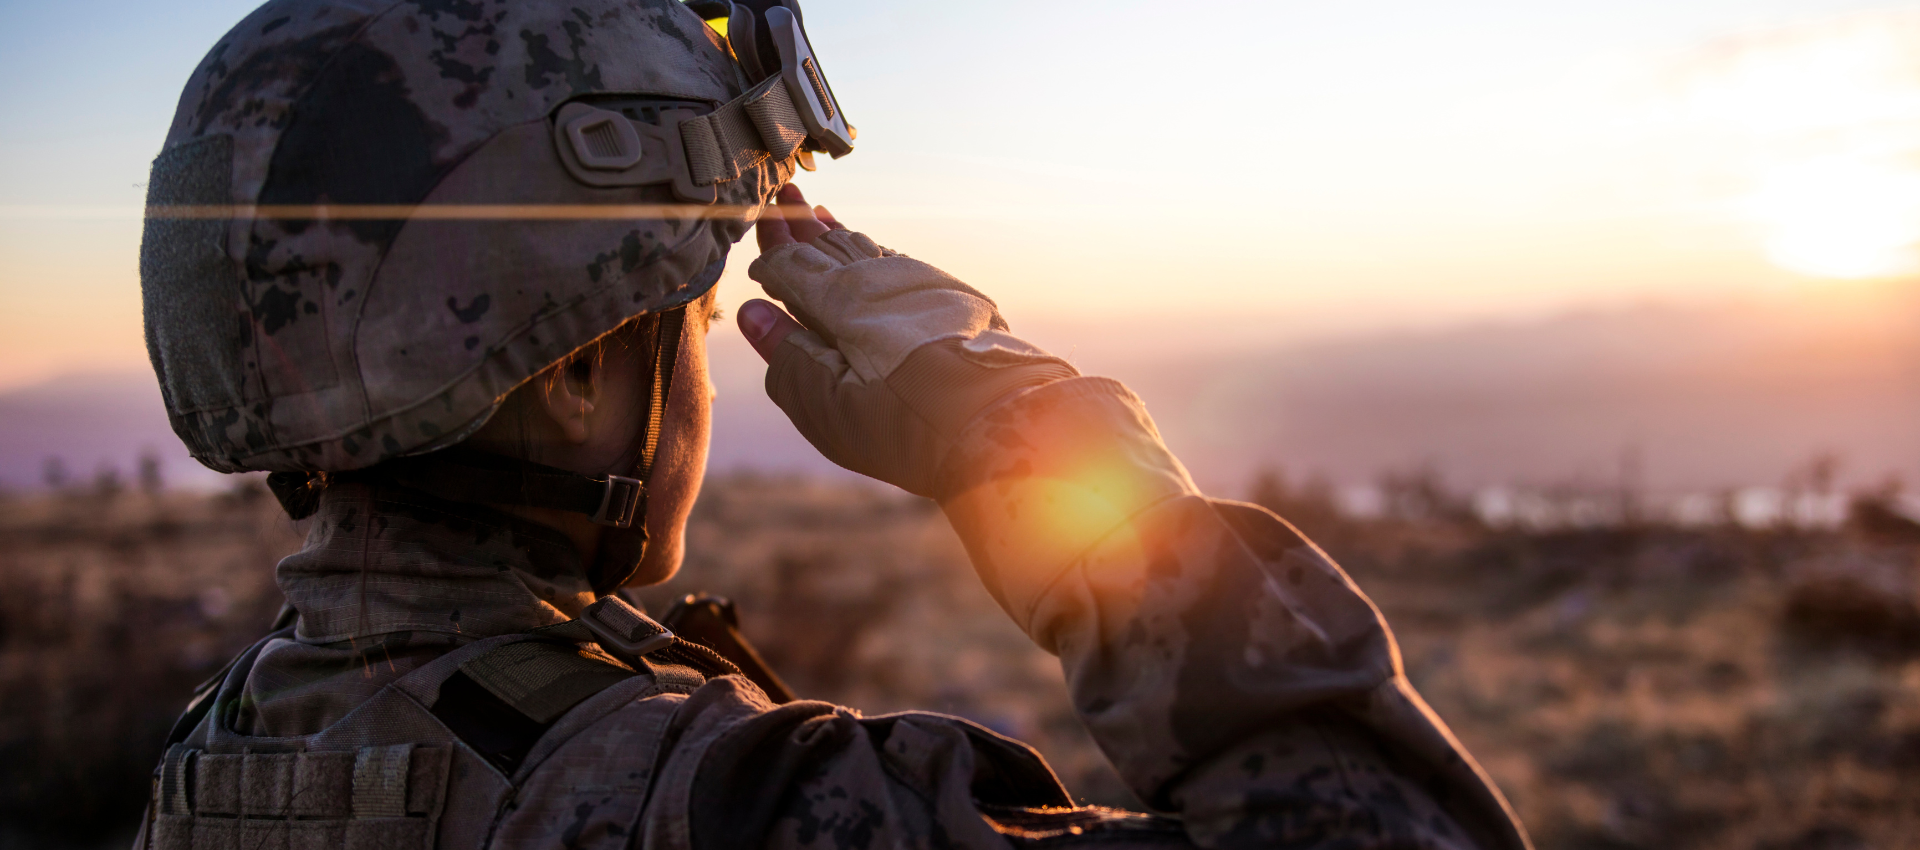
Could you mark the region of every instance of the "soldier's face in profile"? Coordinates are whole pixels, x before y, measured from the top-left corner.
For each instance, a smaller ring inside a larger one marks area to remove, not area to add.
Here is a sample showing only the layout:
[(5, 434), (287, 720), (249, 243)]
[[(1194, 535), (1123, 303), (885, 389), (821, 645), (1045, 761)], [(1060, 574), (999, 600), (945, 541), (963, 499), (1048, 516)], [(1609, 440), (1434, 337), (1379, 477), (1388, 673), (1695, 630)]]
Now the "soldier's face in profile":
[[(521, 385), (488, 424), (467, 441), (471, 447), (590, 475), (633, 475), (648, 432), (654, 346), (647, 322), (636, 322), (613, 332), (584, 357)], [(711, 406), (715, 391), (709, 376), (706, 341), (716, 310), (717, 294), (710, 292), (686, 307), (675, 371), (649, 481), (645, 520), (649, 538), (639, 567), (628, 584), (653, 584), (671, 578), (682, 560), (684, 528), (704, 476), (711, 428)], [(585, 561), (599, 556), (608, 529), (579, 514), (554, 509), (504, 505), (500, 506), (559, 529), (573, 539)], [(628, 547), (616, 541), (615, 550)]]
[[(709, 373), (707, 337), (717, 313), (717, 291), (711, 291), (688, 307), (678, 361), (649, 491), (646, 520), (650, 539), (640, 567), (628, 585), (647, 585), (667, 580), (677, 571), (683, 558), (685, 526), (704, 477), (711, 432), (712, 401), (717, 393)], [(643, 390), (636, 399), (643, 416), (646, 396)], [(645, 375), (649, 368), (643, 361), (634, 375)], [(649, 351), (636, 359), (651, 357)]]

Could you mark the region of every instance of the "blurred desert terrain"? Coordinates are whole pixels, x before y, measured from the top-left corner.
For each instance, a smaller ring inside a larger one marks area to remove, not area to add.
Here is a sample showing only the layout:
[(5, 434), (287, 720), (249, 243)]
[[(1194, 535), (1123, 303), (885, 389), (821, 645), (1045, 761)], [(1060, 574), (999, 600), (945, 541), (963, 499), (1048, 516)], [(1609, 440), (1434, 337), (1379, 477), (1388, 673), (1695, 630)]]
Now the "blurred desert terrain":
[[(1491, 528), (1432, 481), (1403, 480), (1386, 515), (1360, 521), (1340, 514), (1323, 490), (1266, 474), (1249, 495), (1296, 521), (1352, 573), (1395, 625), (1412, 679), (1509, 794), (1543, 848), (1721, 848), (1797, 850), (1913, 847), (1920, 813), (1920, 526), (1872, 494), (1855, 500), (1849, 521), (1836, 528), (1624, 521), (1582, 528)], [(0, 847), (110, 846), (124, 840), (142, 805), (159, 742), (191, 688), (264, 630), (280, 602), (270, 568), (302, 535), (252, 480), (221, 493), (88, 486), (0, 501), (0, 793)], [(748, 634), (802, 695), (842, 702), (871, 713), (918, 707), (963, 715), (1035, 744), (1078, 795), (1092, 803), (1131, 803), (1070, 712), (1055, 660), (1030, 645), (977, 584), (953, 535), (932, 504), (875, 486), (823, 478), (734, 475), (711, 479), (690, 526), (689, 559), (679, 578), (637, 594), (656, 611), (683, 592), (718, 592), (737, 599)]]

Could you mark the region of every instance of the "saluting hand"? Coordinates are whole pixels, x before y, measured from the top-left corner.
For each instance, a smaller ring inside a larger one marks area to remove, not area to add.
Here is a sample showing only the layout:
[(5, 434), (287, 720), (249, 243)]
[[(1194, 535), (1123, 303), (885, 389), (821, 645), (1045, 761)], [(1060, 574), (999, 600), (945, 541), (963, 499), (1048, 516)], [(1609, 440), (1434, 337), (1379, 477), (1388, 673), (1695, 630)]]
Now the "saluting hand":
[(751, 264), (748, 274), (787, 309), (756, 298), (740, 308), (739, 327), (768, 365), (767, 393), (811, 443), (833, 462), (920, 495), (940, 498), (944, 493), (942, 465), (959, 434), (980, 411), (1013, 392), (1078, 375), (1068, 364), (1012, 335), (991, 298), (929, 264), (881, 247), (865, 235), (848, 230), (823, 207), (810, 207), (798, 189), (788, 184), (756, 225), (762, 255)]
[[(811, 242), (831, 230), (847, 230), (823, 205), (810, 207), (800, 189), (791, 182), (781, 188), (776, 197), (777, 206), (767, 207), (755, 227), (758, 245), (763, 254), (783, 245)], [(802, 328), (801, 324), (771, 302), (761, 299), (751, 299), (738, 310), (737, 321), (740, 329), (764, 361), (771, 361), (772, 353), (789, 334)]]

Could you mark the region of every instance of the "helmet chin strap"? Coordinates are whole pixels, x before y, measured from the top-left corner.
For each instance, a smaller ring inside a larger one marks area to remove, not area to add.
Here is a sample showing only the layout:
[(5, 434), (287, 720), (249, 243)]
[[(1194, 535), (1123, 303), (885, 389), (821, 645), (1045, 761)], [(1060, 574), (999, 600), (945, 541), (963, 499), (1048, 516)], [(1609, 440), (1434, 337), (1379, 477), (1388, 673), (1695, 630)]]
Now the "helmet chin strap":
[(583, 514), (606, 527), (594, 563), (586, 565), (593, 589), (600, 594), (612, 593), (638, 572), (649, 538), (646, 522), (648, 494), (681, 345), (686, 309), (680, 308), (658, 314), (646, 430), (643, 436), (613, 467), (632, 471), (633, 475), (590, 475), (521, 459), (458, 447), (415, 457), (398, 459), (361, 472), (341, 474), (343, 480), (363, 476), (390, 481), (449, 501), (547, 508)]
[(650, 481), (656, 458), (665, 415), (677, 364), (687, 309), (683, 307), (659, 315), (657, 328), (654, 336), (653, 377), (650, 389), (648, 423), (637, 462), (633, 467), (636, 478), (644, 482)]
[[(638, 482), (638, 502), (628, 523), (604, 531), (594, 564), (589, 567), (595, 591), (602, 594), (611, 593), (626, 583), (640, 568), (649, 538), (646, 522), (648, 496), (679, 354), (687, 309), (683, 307), (660, 314), (654, 337), (655, 345), (646, 432), (639, 445), (638, 457), (631, 463), (632, 479)], [(624, 458), (620, 466), (629, 466)]]

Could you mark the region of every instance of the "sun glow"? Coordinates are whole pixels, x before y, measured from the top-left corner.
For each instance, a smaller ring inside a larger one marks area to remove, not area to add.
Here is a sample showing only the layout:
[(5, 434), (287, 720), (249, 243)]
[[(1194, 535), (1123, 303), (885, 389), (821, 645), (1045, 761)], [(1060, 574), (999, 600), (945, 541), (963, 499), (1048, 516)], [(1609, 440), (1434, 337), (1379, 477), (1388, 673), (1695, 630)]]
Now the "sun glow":
[(1920, 55), (1920, 14), (1903, 11), (1858, 14), (1785, 29), (1747, 34), (1711, 45), (1677, 68), (1677, 106), (1703, 138), (1713, 181), (1734, 187), (1729, 206), (1755, 226), (1769, 260), (1784, 268), (1819, 278), (1870, 278), (1908, 274), (1920, 269)]
[(1888, 277), (1916, 271), (1915, 245), (1920, 239), (1920, 172), (1891, 165), (1844, 159), (1826, 159), (1776, 167), (1742, 203), (1743, 209), (1766, 229), (1766, 248), (1769, 258), (1780, 266), (1812, 276), (1838, 278)]

